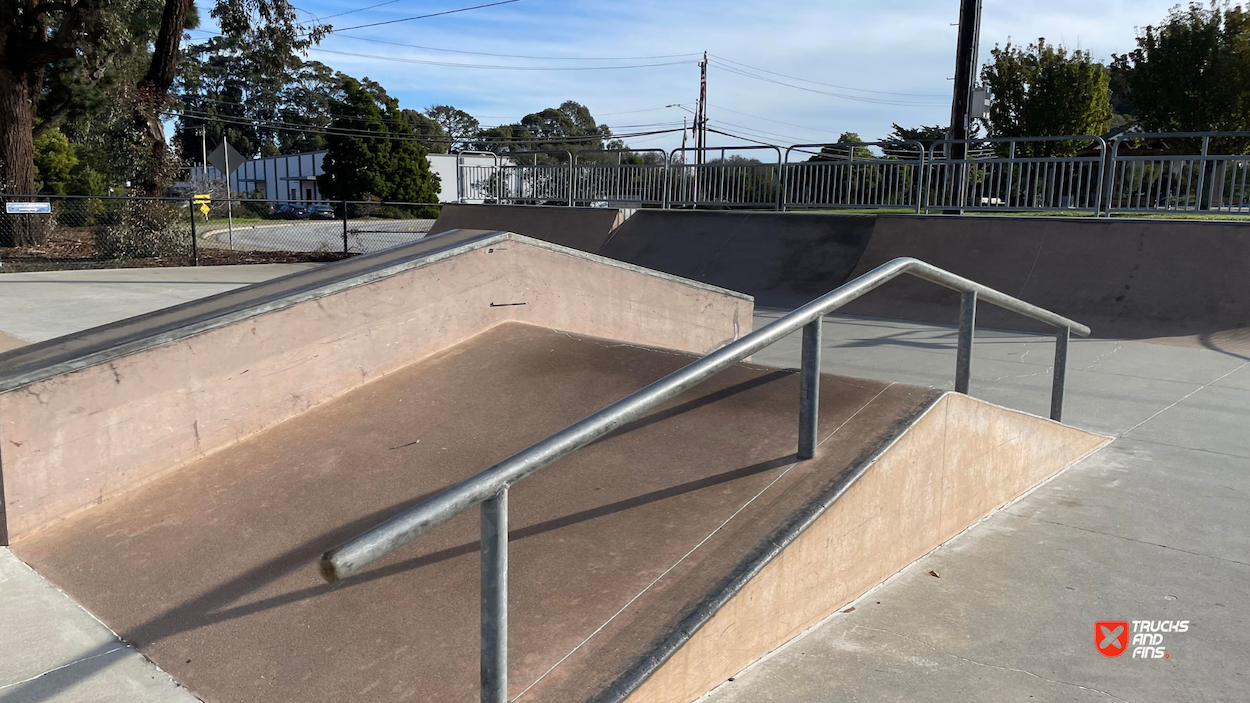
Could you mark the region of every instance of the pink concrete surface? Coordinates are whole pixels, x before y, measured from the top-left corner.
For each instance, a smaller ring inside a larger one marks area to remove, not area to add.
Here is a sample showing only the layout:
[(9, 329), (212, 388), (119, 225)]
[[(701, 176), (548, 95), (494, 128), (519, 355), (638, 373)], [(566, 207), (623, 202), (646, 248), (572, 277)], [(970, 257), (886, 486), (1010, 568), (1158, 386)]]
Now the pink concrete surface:
[(474, 249), (369, 283), (261, 314), (186, 338), (141, 349), (110, 362), (54, 376), (0, 394), (0, 471), (7, 542), (216, 451), (344, 393), (450, 347), (500, 323), (517, 321), (638, 344), (705, 353), (750, 331), (753, 305), (749, 299), (509, 234), (494, 246)]

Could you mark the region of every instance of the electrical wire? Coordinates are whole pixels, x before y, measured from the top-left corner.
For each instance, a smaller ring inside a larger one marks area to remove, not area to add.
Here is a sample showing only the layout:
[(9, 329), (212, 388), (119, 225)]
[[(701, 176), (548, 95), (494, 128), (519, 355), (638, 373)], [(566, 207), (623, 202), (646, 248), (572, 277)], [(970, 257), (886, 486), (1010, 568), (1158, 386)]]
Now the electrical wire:
[(720, 60), (743, 68), (803, 82), (839, 89), (883, 95), (935, 98), (945, 97), (944, 95), (882, 91), (850, 87), (826, 83), (780, 73), (742, 63), (718, 55), (708, 54)]
[(718, 110), (722, 110), (760, 120), (803, 129), (815, 132), (823, 132), (833, 134), (842, 134), (839, 132), (806, 126), (782, 121), (764, 117), (731, 109), (709, 103), (709, 106)]
[(796, 85), (754, 74), (737, 69), (727, 64), (723, 64), (715, 61), (710, 61), (710, 65), (727, 72), (747, 77), (812, 93), (864, 103), (911, 107), (944, 107), (944, 103), (922, 103), (871, 98), (830, 92)]
[(333, 14), (319, 17), (313, 13), (303, 10), (308, 14), (313, 17), (315, 22), (322, 22), (325, 20), (372, 9), (401, 2), (403, 0), (386, 0), (386, 1), (367, 6)]
[[(348, 39), (386, 45), (449, 53), (490, 57), (495, 58), (511, 58), (535, 60), (560, 61), (611, 61), (615, 60), (630, 61), (656, 60), (661, 59), (699, 57), (702, 53), (696, 52), (676, 54), (637, 56), (588, 57), (547, 56), (507, 54), (462, 50), (405, 43), (367, 37), (362, 37), (344, 34), (340, 34), (341, 30), (336, 30), (332, 36), (339, 39)], [(205, 34), (208, 38), (219, 37), (224, 35), (209, 30), (189, 29), (187, 31)]]
[(345, 31), (385, 25), (403, 22), (442, 16), (479, 9), (515, 3), (521, 0), (498, 0), (500, 1), (485, 4), (451, 10), (432, 13), (410, 17), (365, 24), (333, 30), (331, 31)]
[(509, 144), (515, 143), (536, 144), (555, 144), (579, 142), (602, 141), (608, 139), (622, 139), (680, 132), (685, 130), (679, 129), (654, 130), (623, 134), (571, 136), (554, 139), (527, 139), (500, 137), (473, 137), (458, 139), (447, 137), (433, 137), (421, 135), (405, 135), (382, 133), (371, 130), (296, 124), (287, 122), (238, 119), (205, 113), (199, 113), (185, 109), (181, 111), (165, 110), (161, 114), (165, 116), (204, 121), (212, 121), (245, 126), (264, 127), (280, 131), (303, 132), (334, 136), (381, 139), (395, 141), (407, 141), (441, 143), (475, 142)]
[(500, 58), (513, 58), (537, 60), (562, 61), (598, 61), (621, 60), (655, 60), (662, 59), (696, 57), (702, 55), (697, 52), (677, 54), (642, 56), (590, 57), (568, 57), (504, 54), (443, 48), (397, 42), (379, 39), (339, 34), (339, 29), (334, 34), (337, 38), (355, 40), (380, 44), (433, 51)]
[(693, 60), (676, 61), (659, 63), (615, 66), (584, 66), (562, 67), (532, 66), (517, 66), (455, 63), (368, 54), (327, 49), (316, 47), (310, 47), (308, 51), (330, 54), (410, 64), (477, 69), (528, 71), (587, 71), (620, 70), (656, 67), (698, 63)]

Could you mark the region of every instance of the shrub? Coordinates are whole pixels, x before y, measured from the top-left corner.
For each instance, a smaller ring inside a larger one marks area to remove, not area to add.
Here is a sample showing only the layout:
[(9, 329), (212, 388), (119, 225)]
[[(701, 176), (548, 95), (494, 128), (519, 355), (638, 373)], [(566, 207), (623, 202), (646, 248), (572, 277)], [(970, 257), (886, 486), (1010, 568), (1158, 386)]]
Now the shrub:
[(95, 237), (97, 256), (103, 259), (117, 259), (140, 258), (186, 254), (190, 248), (189, 233), (185, 226), (187, 216), (181, 203), (144, 200), (132, 200), (123, 205), (115, 224), (95, 226)]

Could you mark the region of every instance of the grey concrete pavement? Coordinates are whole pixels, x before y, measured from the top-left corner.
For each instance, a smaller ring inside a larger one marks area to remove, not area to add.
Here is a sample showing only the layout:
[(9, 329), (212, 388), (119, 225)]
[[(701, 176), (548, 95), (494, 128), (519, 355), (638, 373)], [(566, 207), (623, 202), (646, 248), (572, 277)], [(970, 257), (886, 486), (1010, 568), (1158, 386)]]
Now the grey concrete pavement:
[[(48, 693), (54, 690), (57, 703), (194, 703), (198, 699), (118, 637), (89, 613), (23, 563), (6, 548), (0, 547), (0, 668), (0, 703), (33, 703), (50, 700)], [(80, 676), (80, 670), (90, 667), (92, 676)]]
[[(295, 220), (275, 223), (251, 223), (236, 225), (232, 232), (215, 222), (211, 232), (201, 234), (201, 246), (222, 248), (227, 247), (250, 250), (297, 251), (305, 252), (326, 251), (342, 251), (344, 244), (343, 221), (311, 220)], [(369, 253), (416, 240), (427, 235), (435, 223), (435, 219), (414, 219), (410, 220), (348, 220), (347, 241), (348, 250), (354, 253)]]
[[(1250, 359), (1218, 351), (1135, 342), (1073, 340), (1066, 421), (1116, 437), (1111, 445), (929, 554), (871, 593), (706, 696), (713, 703), (853, 701), (1145, 701), (1250, 701), (1250, 383)], [(825, 324), (824, 370), (950, 388), (954, 377), (954, 329), (862, 318), (830, 318)], [(1048, 405), (1053, 342), (1045, 336), (979, 330), (974, 354), (972, 395), (1042, 414)], [(1190, 620), (1190, 631), (1165, 638), (1168, 659), (1104, 658), (1093, 647), (1094, 622), (1101, 620)], [(782, 366), (797, 366), (798, 339), (787, 339), (755, 361)], [(772, 310), (757, 315), (757, 328), (777, 315)]]
[(17, 273), (0, 275), (0, 332), (27, 342), (38, 342), (153, 311), (313, 267), (319, 264), (264, 264), (206, 267), (148, 268)]

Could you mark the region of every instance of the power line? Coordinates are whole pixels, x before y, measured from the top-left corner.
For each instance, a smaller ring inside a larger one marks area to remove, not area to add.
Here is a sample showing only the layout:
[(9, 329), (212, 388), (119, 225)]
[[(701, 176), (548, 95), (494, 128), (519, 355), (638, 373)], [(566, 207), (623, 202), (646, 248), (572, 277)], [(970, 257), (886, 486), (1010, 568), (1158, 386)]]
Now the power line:
[(495, 2), (452, 10), (384, 21), (348, 27), (333, 31), (345, 31), (385, 25), (415, 20), (424, 19), (491, 7), (509, 4), (521, 1), (519, 0), (500, 0)]
[(402, 0), (386, 0), (385, 2), (345, 11), (321, 17), (318, 17), (314, 14), (305, 10), (312, 17), (319, 22), (329, 19), (372, 9), (388, 5), (394, 4)]
[[(633, 61), (696, 57), (698, 52), (679, 54), (636, 56), (587, 57), (548, 56), (507, 54), (462, 50), (405, 43), (367, 37), (340, 34), (341, 30), (336, 30), (332, 36), (339, 39), (348, 39), (385, 45), (419, 49), (432, 51), (499, 58), (511, 58), (535, 60), (562, 61), (597, 61), (626, 60)], [(194, 29), (188, 29), (188, 31), (206, 34), (208, 38), (224, 36), (222, 34), (208, 30)]]
[[(189, 94), (177, 96), (182, 100), (197, 103), (210, 103), (248, 108), (252, 107), (247, 103), (224, 100), (203, 95)], [(682, 123), (674, 121), (632, 125), (617, 125), (616, 128), (622, 129), (667, 126), (674, 126)], [(649, 112), (666, 109), (677, 105), (669, 105), (661, 107), (601, 114), (600, 117)], [(400, 118), (389, 118), (383, 117), (376, 118), (386, 124), (413, 126), (407, 120)], [(349, 119), (361, 119), (357, 116), (326, 112), (315, 115), (319, 117)], [(276, 111), (281, 112), (291, 110), (290, 106), (277, 106)], [(208, 113), (201, 109), (190, 108), (191, 111), (207, 115), (216, 113)], [(479, 129), (490, 129), (506, 125), (482, 126)], [(421, 110), (411, 110), (424, 116), (429, 117)], [(226, 116), (244, 119), (247, 116)]]
[(161, 113), (168, 117), (176, 117), (204, 121), (213, 121), (245, 126), (266, 127), (279, 131), (305, 132), (333, 136), (382, 139), (396, 141), (408, 141), (442, 143), (475, 142), (509, 144), (553, 144), (600, 141), (608, 139), (622, 139), (672, 133), (684, 131), (680, 129), (654, 130), (623, 134), (571, 136), (554, 139), (490, 137), (475, 136), (458, 139), (447, 137), (434, 137), (422, 135), (405, 135), (384, 133), (368, 130), (337, 127), (324, 127), (269, 120), (255, 120), (241, 119), (184, 109), (180, 111), (166, 110)]
[(747, 131), (747, 132), (766, 137), (775, 137), (796, 142), (804, 141), (792, 135), (788, 135), (769, 132), (717, 119), (709, 119), (710, 122), (714, 122), (721, 125)]
[(471, 51), (418, 45), (379, 39), (338, 34), (340, 30), (336, 30), (335, 36), (342, 39), (349, 39), (374, 43), (433, 51), (500, 58), (513, 58), (537, 60), (564, 61), (598, 61), (621, 60), (652, 60), (672, 58), (682, 58), (698, 56), (697, 52), (677, 54), (642, 56), (590, 57), (567, 57), (505, 54)]
[(744, 68), (777, 76), (837, 89), (876, 94), (913, 97), (945, 97), (937, 94), (927, 94), (881, 91), (844, 86), (826, 83), (780, 73), (731, 60), (725, 57), (713, 55), (716, 59)]
[(793, 88), (804, 91), (843, 99), (874, 104), (914, 107), (944, 107), (946, 103), (922, 103), (872, 98), (830, 92), (796, 85), (754, 74), (740, 70), (726, 64), (715, 63), (715, 67), (728, 72), (766, 82)]
[(586, 71), (619, 70), (667, 66), (696, 63), (689, 60), (647, 64), (640, 64), (617, 66), (586, 66), (564, 67), (522, 66), (490, 65), (484, 64), (466, 64), (367, 54), (354, 52), (346, 52), (310, 46), (309, 51), (377, 60), (423, 65), (477, 69), (529, 71)]
[(771, 122), (778, 124), (804, 129), (816, 132), (823, 132), (833, 134), (840, 134), (839, 132), (796, 124), (768, 118), (715, 105), (710, 105), (714, 108), (764, 121)]

